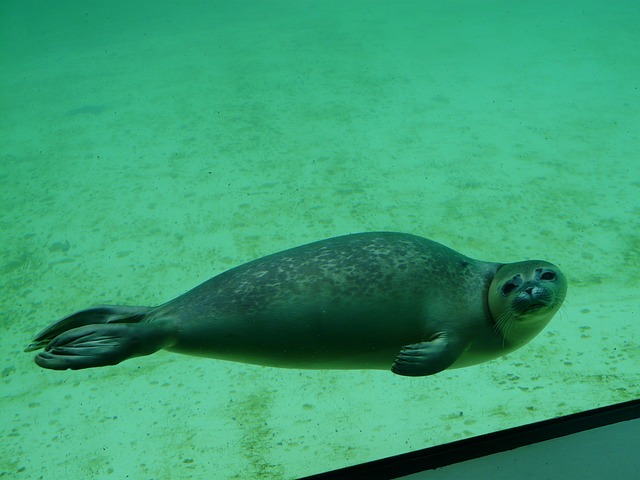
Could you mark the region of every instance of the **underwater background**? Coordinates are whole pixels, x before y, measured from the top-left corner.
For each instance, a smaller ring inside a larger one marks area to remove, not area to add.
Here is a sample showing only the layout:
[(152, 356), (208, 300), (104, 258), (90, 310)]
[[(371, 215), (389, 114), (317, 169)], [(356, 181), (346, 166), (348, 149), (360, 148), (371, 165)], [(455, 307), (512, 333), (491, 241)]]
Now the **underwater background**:
[[(640, 397), (640, 151), (640, 4), (635, 1), (256, 1), (4, 1), (0, 5), (0, 310), (0, 439), (0, 478), (290, 479)], [(431, 238), (476, 259), (505, 262), (541, 258), (556, 263), (569, 279), (569, 294), (561, 311), (534, 341), (510, 355), (481, 365), (421, 378), (402, 378), (385, 371), (324, 371), (276, 369), (161, 352), (108, 368), (58, 372), (40, 369), (23, 350), (40, 329), (64, 315), (97, 304), (156, 305), (175, 297), (220, 272), (266, 254), (331, 236), (377, 230), (403, 231)]]

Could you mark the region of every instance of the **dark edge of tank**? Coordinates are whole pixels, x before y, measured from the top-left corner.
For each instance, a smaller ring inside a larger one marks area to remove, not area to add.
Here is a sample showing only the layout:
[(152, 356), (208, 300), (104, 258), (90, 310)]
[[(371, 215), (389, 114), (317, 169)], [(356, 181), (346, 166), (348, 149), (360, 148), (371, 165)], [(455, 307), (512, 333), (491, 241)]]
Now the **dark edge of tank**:
[(301, 479), (342, 479), (365, 478), (372, 480), (395, 478), (435, 469), (458, 463), (581, 432), (621, 422), (640, 418), (640, 399), (607, 406), (495, 432), (399, 455), (310, 476)]

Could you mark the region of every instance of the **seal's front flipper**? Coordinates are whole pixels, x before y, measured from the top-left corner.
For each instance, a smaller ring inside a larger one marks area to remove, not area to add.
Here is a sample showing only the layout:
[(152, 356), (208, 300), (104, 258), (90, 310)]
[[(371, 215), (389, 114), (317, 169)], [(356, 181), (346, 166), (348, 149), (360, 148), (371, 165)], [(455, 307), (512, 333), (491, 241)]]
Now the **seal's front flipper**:
[(407, 345), (403, 347), (394, 362), (391, 369), (393, 373), (405, 376), (425, 376), (438, 373), (450, 367), (460, 356), (464, 350), (464, 346), (458, 342), (454, 341), (448, 336), (444, 334), (438, 334), (428, 341)]
[(57, 336), (47, 344), (44, 350), (35, 357), (35, 363), (44, 368), (58, 370), (90, 368), (117, 364), (129, 358), (151, 354), (162, 348), (172, 345), (175, 341), (175, 332), (170, 326), (164, 323), (143, 323), (139, 324), (113, 323), (114, 324), (90, 325), (74, 328)]
[(29, 352), (37, 350), (45, 347), (57, 336), (65, 332), (75, 328), (87, 325), (118, 323), (139, 323), (150, 310), (150, 307), (130, 306), (103, 305), (76, 312), (53, 323), (37, 334), (32, 343), (27, 346), (24, 351)]

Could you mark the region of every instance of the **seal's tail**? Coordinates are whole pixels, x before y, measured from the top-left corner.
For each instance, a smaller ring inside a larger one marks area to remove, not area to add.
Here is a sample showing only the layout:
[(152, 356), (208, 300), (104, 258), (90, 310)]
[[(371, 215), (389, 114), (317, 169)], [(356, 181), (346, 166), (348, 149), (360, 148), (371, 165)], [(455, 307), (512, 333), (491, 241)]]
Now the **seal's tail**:
[(75, 328), (87, 325), (117, 323), (137, 323), (141, 321), (149, 310), (149, 307), (129, 306), (101, 305), (76, 312), (53, 323), (38, 333), (32, 342), (25, 348), (24, 352), (29, 352), (45, 348), (54, 338), (63, 333)]
[(41, 367), (58, 370), (86, 368), (117, 364), (126, 359), (132, 357), (150, 354), (170, 344), (173, 332), (163, 322), (145, 323), (144, 319), (152, 309), (148, 307), (132, 306), (99, 306), (80, 311), (61, 319), (42, 330), (25, 349), (26, 353), (44, 348), (35, 358), (35, 362)]

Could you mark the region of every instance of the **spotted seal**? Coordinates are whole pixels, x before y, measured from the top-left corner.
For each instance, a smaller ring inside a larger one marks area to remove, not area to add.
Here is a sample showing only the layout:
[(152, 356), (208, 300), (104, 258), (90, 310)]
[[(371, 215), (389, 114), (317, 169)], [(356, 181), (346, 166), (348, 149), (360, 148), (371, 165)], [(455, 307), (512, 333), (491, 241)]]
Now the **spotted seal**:
[(185, 354), (277, 367), (324, 369), (390, 369), (396, 374), (408, 376), (432, 375), (449, 368), (465, 367), (499, 357), (528, 343), (545, 327), (563, 303), (567, 288), (566, 278), (556, 266), (540, 259), (506, 264), (474, 260), (436, 242), (409, 234), (389, 232), (370, 232), (335, 237), (269, 255), (223, 272), (171, 301), (155, 307), (125, 306), (99, 306), (80, 311), (55, 322), (39, 333), (25, 351), (43, 350), (34, 359), (40, 367), (58, 370), (114, 365), (132, 357), (148, 355), (162, 349)]

